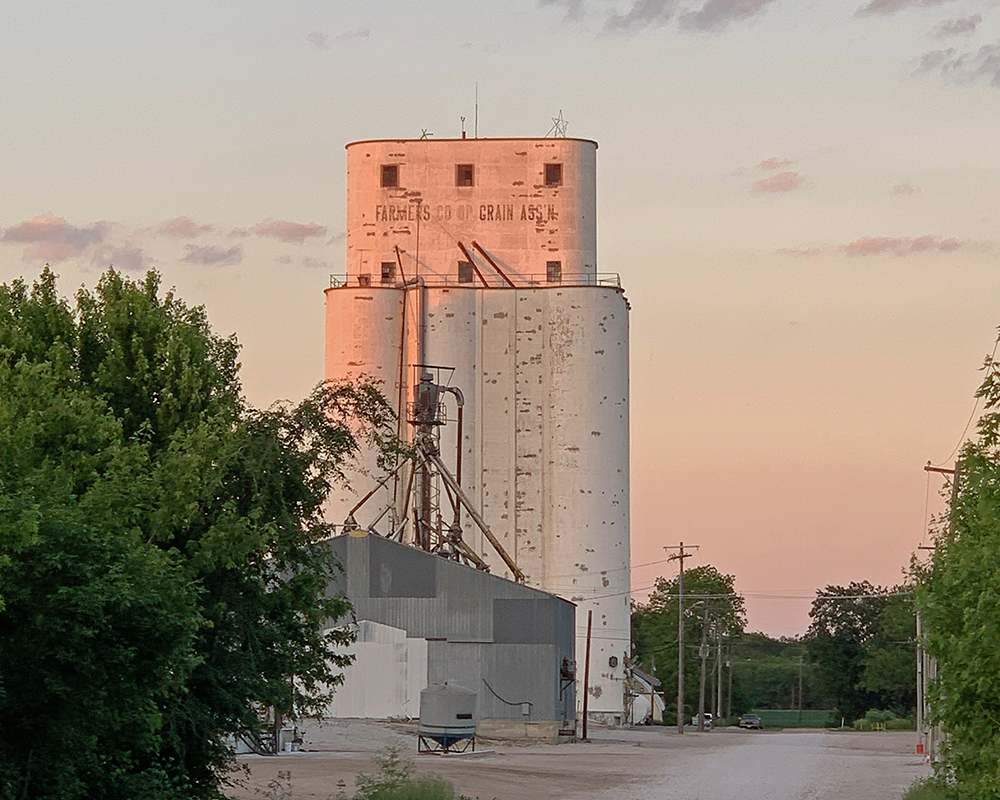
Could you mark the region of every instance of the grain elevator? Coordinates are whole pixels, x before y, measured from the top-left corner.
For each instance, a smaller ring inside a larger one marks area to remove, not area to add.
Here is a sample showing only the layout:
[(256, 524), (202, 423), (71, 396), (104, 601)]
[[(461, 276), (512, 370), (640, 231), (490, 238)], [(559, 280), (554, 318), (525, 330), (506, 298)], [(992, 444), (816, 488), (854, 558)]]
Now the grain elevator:
[[(588, 700), (590, 718), (614, 724), (623, 720), (625, 661), (630, 649), (629, 542), (629, 371), (628, 304), (618, 277), (598, 272), (596, 238), (596, 142), (569, 138), (358, 141), (347, 145), (347, 268), (326, 291), (326, 378), (366, 376), (377, 379), (399, 415), (399, 436), (411, 442), (424, 435), (434, 451), (389, 475), (378, 470), (373, 453), (353, 480), (354, 491), (334, 494), (331, 519), (456, 557), (576, 603), (577, 706), (582, 708), (588, 611), (593, 619)], [(419, 408), (433, 388), (433, 430)]]

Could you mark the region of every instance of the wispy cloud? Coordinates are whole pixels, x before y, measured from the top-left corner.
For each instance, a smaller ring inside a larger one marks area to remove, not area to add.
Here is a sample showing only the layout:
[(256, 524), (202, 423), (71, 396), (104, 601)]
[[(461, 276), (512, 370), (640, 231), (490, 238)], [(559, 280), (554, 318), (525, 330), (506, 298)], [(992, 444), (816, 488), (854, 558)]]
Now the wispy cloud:
[(786, 247), (777, 249), (775, 254), (800, 258), (809, 258), (825, 254), (846, 256), (852, 258), (879, 257), (901, 258), (926, 254), (949, 254), (958, 252), (981, 253), (991, 253), (995, 248), (995, 242), (933, 235), (926, 235), (917, 237), (896, 237), (880, 236), (862, 237), (842, 245), (828, 245), (812, 247)]
[(983, 19), (981, 12), (967, 17), (959, 17), (945, 20), (937, 24), (932, 30), (932, 35), (941, 38), (945, 38), (957, 35), (964, 35), (974, 33)]
[(28, 245), (23, 256), (26, 260), (35, 259), (50, 261), (59, 261), (78, 256), (89, 247), (103, 242), (110, 228), (108, 223), (100, 222), (87, 226), (74, 226), (65, 219), (48, 213), (20, 223), (5, 230), (0, 240), (5, 242)]
[(883, 256), (903, 257), (920, 254), (933, 253), (953, 253), (959, 251), (986, 252), (992, 250), (992, 244), (987, 242), (928, 235), (914, 238), (902, 237), (862, 237), (841, 247), (841, 252), (850, 257)]
[(814, 247), (812, 248), (781, 248), (777, 250), (777, 253), (781, 255), (788, 255), (796, 257), (805, 258), (811, 257), (819, 255), (823, 252), (823, 248)]
[(133, 244), (118, 245), (104, 244), (96, 249), (91, 260), (93, 265), (101, 269), (111, 266), (121, 270), (136, 272), (148, 269), (150, 265), (150, 260), (141, 247)]
[(199, 225), (189, 217), (183, 217), (177, 217), (166, 221), (155, 229), (155, 233), (175, 238), (196, 238), (212, 231), (214, 227), (210, 224)]
[(314, 31), (307, 34), (306, 38), (307, 42), (316, 48), (322, 50), (329, 50), (329, 35), (320, 31)]
[(1000, 88), (1000, 40), (998, 42), (981, 46), (977, 51), (960, 53), (955, 47), (927, 52), (918, 60), (916, 69), (913, 74), (917, 76), (931, 72), (939, 72), (944, 80), (952, 84), (966, 86), (987, 80), (994, 88)]
[(499, 43), (475, 43), (471, 41), (467, 41), (458, 46), (460, 50), (470, 52), (468, 51), (481, 52), (487, 54), (495, 54), (500, 52), (501, 46)]
[(800, 173), (793, 171), (785, 171), (757, 181), (751, 186), (751, 193), (756, 194), (773, 194), (784, 193), (796, 190), (800, 188), (804, 185), (804, 180)]
[(913, 74), (917, 76), (930, 72), (935, 71), (944, 64), (957, 56), (958, 52), (956, 48), (948, 48), (946, 49), (930, 51), (923, 54), (916, 62), (916, 68)]
[(306, 256), (301, 259), (302, 266), (307, 268), (314, 269), (331, 270), (337, 266), (334, 262), (323, 259), (310, 256)]
[(583, 4), (583, 0), (539, 0), (539, 6), (556, 6), (566, 8), (565, 17), (566, 20), (577, 20), (582, 18), (584, 11)]
[(624, 14), (614, 13), (605, 20), (603, 31), (607, 33), (640, 30), (647, 27), (664, 25), (672, 20), (678, 0), (635, 0), (631, 8)]
[(350, 31), (344, 32), (333, 37), (333, 42), (337, 43), (355, 40), (368, 40), (371, 35), (371, 31), (369, 27), (363, 26)]
[(352, 30), (343, 32), (333, 36), (321, 31), (314, 31), (307, 34), (306, 39), (309, 44), (320, 50), (328, 50), (334, 45), (351, 41), (362, 40), (368, 40), (371, 35), (370, 27), (364, 26)]
[(910, 8), (925, 7), (934, 7), (943, 5), (954, 0), (872, 0), (856, 10), (855, 16), (859, 17), (881, 15), (891, 15)]
[(241, 245), (236, 245), (230, 248), (225, 248), (214, 246), (206, 246), (186, 245), (187, 253), (182, 260), (187, 263), (214, 266), (225, 266), (240, 263), (243, 257), (243, 249)]
[(920, 188), (908, 182), (904, 181), (894, 185), (890, 191), (890, 194), (894, 196), (911, 196), (920, 192)]
[(758, 169), (769, 172), (784, 169), (793, 165), (796, 163), (794, 160), (774, 157), (771, 157), (760, 162), (756, 165)]
[(288, 243), (302, 243), (309, 237), (326, 236), (327, 228), (316, 223), (302, 223), (285, 220), (265, 220), (251, 227), (249, 233), (259, 236), (276, 239)]
[(730, 174), (734, 177), (742, 177), (748, 175), (751, 171), (774, 172), (780, 170), (786, 170), (797, 163), (794, 159), (775, 157), (769, 157), (749, 167), (743, 166), (733, 169)]
[(679, 20), (680, 27), (684, 29), (712, 33), (720, 32), (735, 22), (749, 20), (761, 14), (767, 6), (771, 5), (776, 0), (707, 0), (699, 11), (687, 11), (681, 14)]

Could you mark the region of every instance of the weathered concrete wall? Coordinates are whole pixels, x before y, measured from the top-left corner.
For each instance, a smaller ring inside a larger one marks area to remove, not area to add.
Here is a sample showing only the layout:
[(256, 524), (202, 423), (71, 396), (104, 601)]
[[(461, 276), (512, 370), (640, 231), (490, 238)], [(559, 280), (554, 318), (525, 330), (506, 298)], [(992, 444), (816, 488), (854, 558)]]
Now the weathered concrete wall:
[(535, 740), (550, 744), (557, 744), (570, 738), (560, 735), (558, 723), (545, 721), (483, 720), (477, 723), (476, 733), (478, 737), (486, 739), (509, 740)]
[[(387, 397), (405, 408), (413, 368), (399, 365), (400, 340), (408, 353), (421, 349), (415, 341), (424, 329), (426, 363), (454, 366), (452, 381), (466, 396), (463, 444), (463, 481), (494, 533), (526, 574), (528, 583), (578, 603), (578, 663), (582, 679), (587, 610), (594, 611), (594, 635), (591, 652), (591, 709), (597, 714), (622, 714), (624, 658), (629, 648), (629, 586), (628, 317), (622, 291), (598, 286), (510, 289), (349, 287), (328, 289), (327, 336), (338, 345), (328, 348), (327, 377), (364, 374), (382, 377)], [(510, 578), (504, 564), (468, 519), (463, 525), (466, 539), (497, 573)], [(455, 466), (456, 426), (447, 424), (441, 432), (441, 451), (448, 465)], [(392, 483), (357, 518), (362, 525), (392, 500)], [(338, 492), (332, 519), (341, 521), (358, 495)], [(410, 317), (409, 310), (426, 305), (426, 323)], [(401, 331), (404, 291), (408, 294), (405, 336)], [(358, 475), (353, 481), (362, 494), (370, 480)], [(367, 321), (360, 327), (354, 318), (360, 315)]]
[[(561, 260), (564, 275), (593, 275), (596, 271), (596, 142), (565, 138), (543, 139), (496, 139), (365, 141), (347, 145), (348, 168), (347, 275), (371, 275), (374, 282), (380, 282), (380, 263), (397, 261), (396, 245), (407, 254), (402, 263), (407, 278), (414, 277), (419, 238), (419, 273), (426, 277), (457, 280), (457, 262), (467, 260), (457, 245), (460, 241), (471, 251), (476, 240), (510, 276), (545, 281), (546, 261)], [(456, 186), (456, 166), (462, 164), (474, 167), (473, 186)], [(545, 185), (545, 164), (562, 164), (562, 184), (554, 186)], [(381, 166), (398, 166), (398, 187), (382, 187)], [(479, 253), (473, 253), (473, 258), (494, 286), (504, 283)]]

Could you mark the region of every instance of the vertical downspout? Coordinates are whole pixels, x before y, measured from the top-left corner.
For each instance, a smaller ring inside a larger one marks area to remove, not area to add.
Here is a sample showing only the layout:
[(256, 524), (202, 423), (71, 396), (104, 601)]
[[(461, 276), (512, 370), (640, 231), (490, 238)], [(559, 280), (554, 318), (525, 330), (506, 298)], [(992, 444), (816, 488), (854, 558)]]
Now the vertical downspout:
[(426, 338), (427, 316), (427, 288), (423, 277), (417, 276), (405, 282), (403, 286), (406, 291), (415, 287), (419, 288), (416, 332), (417, 340), (417, 361), (420, 366), (426, 363)]
[[(462, 482), (463, 433), (464, 395), (458, 387), (443, 387), (445, 391), (454, 395), (457, 403), (457, 435), (456, 458), (456, 481), (460, 489)], [(454, 509), (453, 527), (460, 529), (461, 517), (461, 503), (456, 501)]]
[[(423, 278), (418, 276), (403, 282), (403, 318), (401, 331), (399, 409), (398, 428), (397, 432), (401, 439), (403, 421), (406, 415), (408, 398), (411, 389), (406, 378), (407, 304), (409, 291), (415, 287), (419, 289), (416, 312), (417, 320), (415, 327), (417, 358), (417, 362), (422, 365), (425, 361), (426, 333), (426, 286)], [(402, 508), (398, 518), (402, 521), (407, 519), (410, 494), (410, 485), (413, 481), (413, 473), (417, 469), (416, 465), (412, 465), (406, 493), (402, 501)], [(417, 536), (419, 526), (415, 526), (414, 535)], [(401, 272), (402, 275), (401, 259), (399, 259)], [(400, 502), (398, 495), (395, 502)]]
[[(405, 375), (406, 361), (407, 295), (405, 274), (403, 268), (400, 249), (396, 245), (395, 250), (403, 288), (401, 314), (400, 347), (398, 371), (397, 412), (397, 439), (402, 440), (402, 436), (406, 405), (405, 396), (406, 377)], [(396, 512), (401, 503), (403, 512), (401, 518), (405, 522), (409, 488), (401, 501), (399, 493), (400, 483), (400, 474), (398, 469), (394, 478), (393, 491), (393, 518), (391, 522), (394, 531), (400, 517)]]

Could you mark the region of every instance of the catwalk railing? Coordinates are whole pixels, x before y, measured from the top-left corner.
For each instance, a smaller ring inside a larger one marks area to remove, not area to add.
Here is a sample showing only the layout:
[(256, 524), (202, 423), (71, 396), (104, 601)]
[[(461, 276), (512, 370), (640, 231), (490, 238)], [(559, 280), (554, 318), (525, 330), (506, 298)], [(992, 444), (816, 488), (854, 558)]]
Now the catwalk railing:
[[(618, 289), (622, 289), (619, 273), (585, 273), (563, 274), (560, 279), (550, 280), (546, 273), (525, 275), (507, 274), (515, 286), (511, 287), (499, 276), (490, 276), (485, 282), (485, 288), (521, 288), (597, 286)], [(350, 286), (363, 287), (402, 288), (403, 282), (394, 277), (385, 279), (377, 275), (336, 273), (330, 275), (330, 288), (338, 288)], [(420, 276), (427, 287), (484, 288), (484, 282), (478, 279), (471, 281), (459, 281), (457, 276), (429, 275), (425, 274)]]

